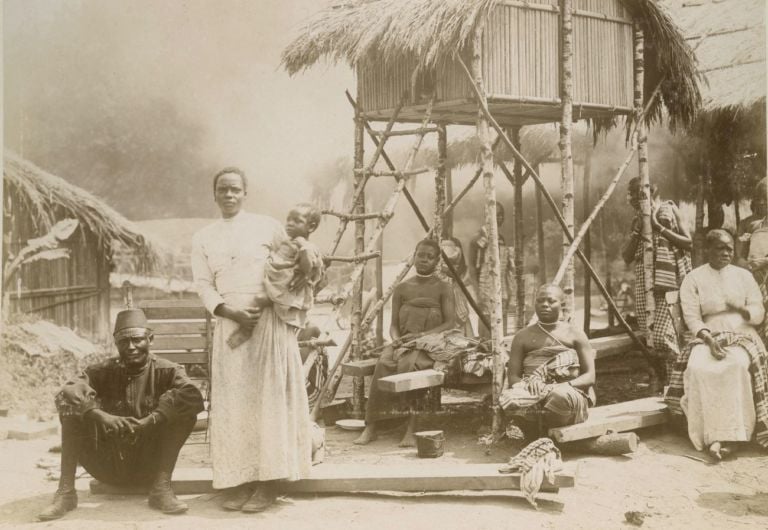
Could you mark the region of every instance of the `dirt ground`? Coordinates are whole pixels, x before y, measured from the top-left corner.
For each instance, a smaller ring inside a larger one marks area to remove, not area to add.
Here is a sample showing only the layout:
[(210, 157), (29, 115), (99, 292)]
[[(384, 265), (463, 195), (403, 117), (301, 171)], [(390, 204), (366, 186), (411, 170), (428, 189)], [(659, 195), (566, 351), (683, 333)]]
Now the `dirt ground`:
[[(145, 497), (91, 495), (88, 491), (89, 478), (78, 479), (80, 507), (57, 522), (34, 523), (36, 513), (49, 501), (57, 483), (46, 479), (46, 471), (35, 466), (40, 459), (57, 458), (47, 450), (57, 442), (56, 437), (32, 441), (0, 441), (0, 526), (26, 526), (61, 528), (228, 528), (302, 529), (329, 528), (422, 529), (432, 527), (443, 529), (473, 528), (477, 529), (538, 528), (599, 529), (628, 528), (624, 512), (633, 511), (644, 513), (644, 528), (768, 528), (768, 456), (751, 446), (736, 459), (712, 466), (686, 456), (701, 457), (684, 438), (661, 427), (642, 431), (638, 452), (621, 458), (565, 454), (565, 461), (578, 461), (576, 486), (540, 496), (538, 511), (530, 506), (517, 492), (415, 494), (381, 493), (335, 495), (297, 495), (283, 498), (265, 513), (251, 516), (221, 511), (217, 494), (183, 496), (190, 506), (188, 515), (166, 516), (148, 508)], [(509, 442), (498, 443), (488, 455), (477, 443), (477, 431), (485, 419), (465, 415), (427, 420), (427, 427), (439, 426), (446, 431), (446, 452), (440, 459), (418, 459), (415, 449), (401, 449), (396, 446), (401, 432), (396, 426), (366, 448), (350, 443), (357, 434), (334, 427), (327, 428), (327, 462), (399, 464), (428, 467), (480, 463), (504, 463), (517, 449)], [(188, 466), (206, 465), (208, 458), (207, 444), (186, 445), (179, 465)]]

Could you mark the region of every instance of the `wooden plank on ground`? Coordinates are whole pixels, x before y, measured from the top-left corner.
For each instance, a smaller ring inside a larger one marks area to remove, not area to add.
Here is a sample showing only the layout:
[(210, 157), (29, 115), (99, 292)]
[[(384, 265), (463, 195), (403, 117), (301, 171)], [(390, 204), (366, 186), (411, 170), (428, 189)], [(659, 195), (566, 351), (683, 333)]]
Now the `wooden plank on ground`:
[(403, 373), (385, 377), (378, 380), (378, 386), (380, 390), (398, 393), (413, 390), (442, 385), (445, 376), (443, 372), (438, 371), (431, 369), (412, 372)]
[(563, 427), (549, 429), (549, 436), (557, 442), (566, 442), (586, 439), (604, 435), (610, 431), (617, 432), (624, 432), (666, 423), (668, 419), (668, 408), (661, 397), (652, 397), (590, 409), (588, 420), (584, 423)]
[[(334, 464), (322, 464), (313, 467), (309, 478), (293, 482), (280, 482), (280, 491), (288, 493), (342, 493), (374, 491), (424, 492), (429, 491), (488, 490), (520, 490), (520, 474), (500, 474), (497, 469), (503, 464), (474, 464), (436, 463), (432, 465)], [(180, 468), (175, 470), (172, 483), (175, 494), (199, 494), (212, 492), (212, 470), (208, 468)], [(541, 490), (547, 492), (557, 492), (560, 487), (574, 487), (577, 468), (575, 463), (569, 461), (555, 477), (555, 483), (551, 484), (545, 479)], [(134, 488), (116, 487), (93, 480), (91, 484), (91, 492), (95, 494), (146, 494), (146, 488)]]
[(344, 375), (359, 376), (369, 376), (373, 375), (377, 361), (377, 359), (373, 358), (359, 361), (351, 361), (342, 363), (342, 372)]

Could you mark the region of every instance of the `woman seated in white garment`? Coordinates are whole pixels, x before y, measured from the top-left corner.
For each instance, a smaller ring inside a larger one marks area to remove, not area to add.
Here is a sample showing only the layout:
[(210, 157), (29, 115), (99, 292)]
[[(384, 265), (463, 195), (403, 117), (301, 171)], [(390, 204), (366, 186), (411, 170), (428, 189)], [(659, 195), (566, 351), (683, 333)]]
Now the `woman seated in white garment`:
[(750, 272), (731, 264), (734, 254), (734, 240), (727, 231), (716, 229), (706, 235), (706, 253), (707, 263), (695, 269), (685, 277), (680, 289), (680, 302), (686, 326), (694, 338), (681, 353), (678, 358), (667, 395), (673, 413), (677, 399), (687, 419), (689, 437), (697, 450), (707, 450), (717, 460), (735, 452), (736, 443), (750, 441), (755, 433), (759, 445), (768, 446), (768, 356), (756, 328), (763, 321), (765, 314), (760, 290)]

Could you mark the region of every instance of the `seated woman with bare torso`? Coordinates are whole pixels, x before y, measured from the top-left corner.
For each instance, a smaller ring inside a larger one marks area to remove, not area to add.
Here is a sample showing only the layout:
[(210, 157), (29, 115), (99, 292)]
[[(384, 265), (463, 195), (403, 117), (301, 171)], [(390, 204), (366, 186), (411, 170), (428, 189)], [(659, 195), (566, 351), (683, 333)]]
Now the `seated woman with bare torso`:
[[(371, 384), (366, 413), (366, 429), (353, 443), (360, 445), (368, 443), (376, 438), (376, 422), (380, 420), (382, 411), (392, 404), (388, 395), (377, 388), (377, 379), (395, 374), (421, 370), (431, 368), (435, 362), (426, 351), (417, 348), (407, 347), (409, 342), (424, 336), (443, 332), (454, 328), (455, 322), (454, 296), (451, 284), (441, 279), (435, 274), (440, 258), (440, 248), (435, 240), (425, 239), (417, 244), (414, 257), (414, 263), (417, 275), (405, 281), (396, 287), (392, 299), (392, 319), (390, 333), (393, 344), (383, 352), (377, 363)], [(406, 432), (400, 444), (402, 446), (413, 446), (416, 416), (411, 416)]]
[(543, 425), (549, 428), (585, 422), (588, 416), (588, 407), (595, 405), (593, 386), (595, 381), (594, 352), (584, 332), (568, 323), (559, 320), (563, 292), (557, 285), (543, 285), (536, 294), (535, 307), (538, 321), (517, 333), (512, 341), (508, 368), (509, 388), (500, 395), (500, 404), (510, 416), (528, 420), (543, 419)]

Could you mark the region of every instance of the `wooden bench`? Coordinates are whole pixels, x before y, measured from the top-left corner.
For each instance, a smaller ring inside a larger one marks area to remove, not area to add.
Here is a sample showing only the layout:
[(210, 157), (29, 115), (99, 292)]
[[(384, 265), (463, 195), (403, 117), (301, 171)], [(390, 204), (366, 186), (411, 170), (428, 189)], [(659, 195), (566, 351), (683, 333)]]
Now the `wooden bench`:
[[(434, 370), (429, 369), (390, 376), (379, 379), (378, 385), (379, 389), (390, 392), (403, 392), (417, 389), (441, 386), (444, 382), (444, 377), (437, 377)], [(613, 336), (596, 338), (589, 341), (595, 350), (597, 360), (625, 353), (634, 347), (634, 341), (627, 333)], [(342, 371), (343, 375), (360, 376), (372, 376), (378, 359), (365, 359), (360, 361), (349, 361), (342, 364)], [(491, 381), (490, 373), (480, 377), (470, 374), (461, 373), (457, 382), (459, 386), (466, 386), (489, 385)], [(503, 347), (508, 351), (513, 336), (506, 336), (503, 342)], [(642, 333), (638, 331), (638, 336), (643, 337)]]
[(208, 366), (212, 346), (213, 328), (214, 323), (207, 311), (199, 300), (195, 299), (167, 300), (149, 300), (141, 301), (138, 305), (144, 312), (155, 335), (151, 350), (157, 356), (185, 366), (202, 364)]

